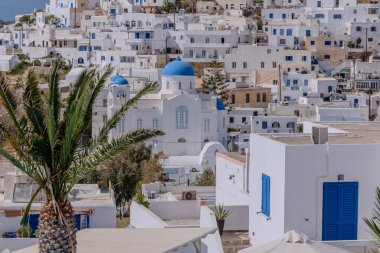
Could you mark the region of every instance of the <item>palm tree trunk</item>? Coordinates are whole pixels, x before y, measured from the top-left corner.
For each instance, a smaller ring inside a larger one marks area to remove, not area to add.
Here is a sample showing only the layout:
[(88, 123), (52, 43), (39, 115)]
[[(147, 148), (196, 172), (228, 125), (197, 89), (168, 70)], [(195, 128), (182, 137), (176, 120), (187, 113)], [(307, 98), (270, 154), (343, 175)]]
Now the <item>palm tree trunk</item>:
[(60, 205), (62, 214), (65, 218), (64, 223), (61, 219), (53, 204), (53, 200), (46, 200), (42, 208), (40, 213), (39, 232), (39, 253), (49, 253), (53, 252), (60, 253), (75, 253), (77, 244), (76, 237), (76, 229), (74, 212), (71, 204), (68, 200)]

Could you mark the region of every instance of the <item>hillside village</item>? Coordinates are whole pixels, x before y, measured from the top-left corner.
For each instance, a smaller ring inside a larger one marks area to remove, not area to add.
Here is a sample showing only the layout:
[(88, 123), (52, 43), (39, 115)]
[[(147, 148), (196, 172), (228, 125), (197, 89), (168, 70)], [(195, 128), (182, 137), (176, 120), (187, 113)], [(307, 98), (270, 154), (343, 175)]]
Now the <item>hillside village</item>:
[(14, 22), (0, 22), (0, 236), (0, 252), (135, 252), (225, 253), (298, 252), (347, 252), (366, 253), (378, 251), (380, 220), (380, 64), (380, 3), (376, 0), (107, 0), (50, 0), (44, 8), (16, 15)]

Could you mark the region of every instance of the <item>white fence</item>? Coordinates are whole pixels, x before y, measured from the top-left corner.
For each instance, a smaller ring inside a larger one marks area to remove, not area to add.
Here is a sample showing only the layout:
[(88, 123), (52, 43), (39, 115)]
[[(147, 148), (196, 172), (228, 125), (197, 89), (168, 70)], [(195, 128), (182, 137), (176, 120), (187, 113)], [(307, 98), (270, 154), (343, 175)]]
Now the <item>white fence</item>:
[(356, 240), (352, 241), (323, 241), (323, 243), (340, 248), (347, 250), (354, 253), (370, 253), (377, 252), (379, 251), (375, 251), (376, 247), (374, 243), (372, 241), (366, 240)]
[[(202, 239), (202, 242), (203, 246), (207, 248), (206, 252), (211, 253), (223, 253), (223, 248), (220, 236), (218, 230), (213, 234), (209, 235), (206, 238)], [(214, 213), (210, 208), (206, 206), (202, 206), (201, 208), (200, 221), (200, 227), (215, 228), (217, 228), (216, 218)]]
[(25, 248), (31, 246), (35, 245), (38, 243), (38, 239), (36, 238), (0, 238), (0, 252), (4, 251), (3, 250), (7, 249), (11, 252)]

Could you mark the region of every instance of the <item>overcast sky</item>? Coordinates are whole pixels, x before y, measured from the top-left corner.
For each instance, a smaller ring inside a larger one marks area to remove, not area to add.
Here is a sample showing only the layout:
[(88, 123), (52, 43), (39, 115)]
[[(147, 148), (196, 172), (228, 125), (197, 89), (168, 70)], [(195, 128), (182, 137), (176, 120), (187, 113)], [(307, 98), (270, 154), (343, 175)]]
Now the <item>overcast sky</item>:
[(39, 8), (43, 8), (48, 1), (49, 0), (0, 0), (0, 19), (8, 21), (9, 20), (14, 20), (14, 16), (17, 14), (21, 14), (28, 13), (32, 12), (34, 9)]

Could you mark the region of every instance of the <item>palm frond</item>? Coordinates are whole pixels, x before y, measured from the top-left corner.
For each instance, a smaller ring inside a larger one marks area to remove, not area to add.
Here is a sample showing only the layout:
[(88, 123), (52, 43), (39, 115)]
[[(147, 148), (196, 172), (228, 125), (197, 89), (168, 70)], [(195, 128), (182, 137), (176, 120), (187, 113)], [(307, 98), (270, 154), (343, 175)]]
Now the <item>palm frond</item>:
[(40, 192), (42, 190), (42, 186), (39, 186), (35, 193), (33, 194), (24, 211), (23, 216), (20, 222), (20, 226), (26, 226), (28, 222), (28, 218), (33, 202), (36, 197)]
[(61, 105), (60, 95), (59, 86), (59, 68), (60, 62), (59, 60), (54, 63), (53, 68), (49, 77), (49, 88), (48, 109), (49, 107), (52, 111), (52, 115), (54, 117), (50, 120), (54, 120), (56, 125), (58, 125), (60, 115)]
[(374, 203), (375, 205), (375, 207), (373, 211), (373, 217), (371, 218), (365, 218), (363, 219), (364, 221), (371, 231), (373, 238), (377, 246), (380, 247), (380, 189), (378, 186), (376, 189), (376, 199)]
[(150, 92), (154, 91), (157, 87), (157, 82), (152, 82), (154, 83), (150, 83), (146, 86), (137, 94), (132, 98), (127, 101), (119, 110), (117, 110), (111, 119), (107, 120), (103, 127), (100, 131), (97, 140), (97, 142), (104, 142), (107, 140), (109, 132), (114, 128), (115, 128), (117, 124), (127, 111), (131, 108), (136, 105), (141, 98)]

